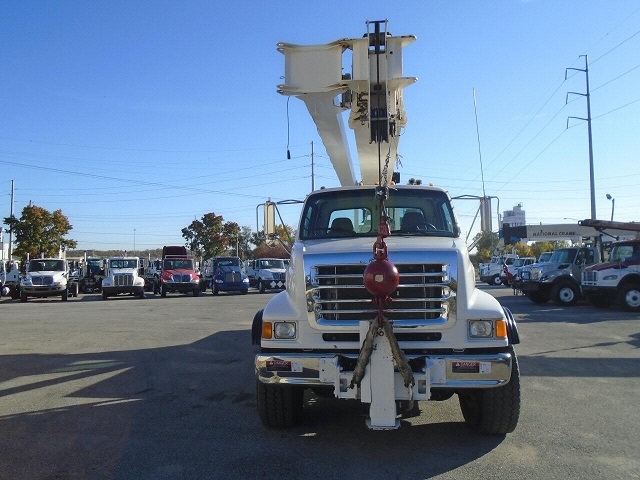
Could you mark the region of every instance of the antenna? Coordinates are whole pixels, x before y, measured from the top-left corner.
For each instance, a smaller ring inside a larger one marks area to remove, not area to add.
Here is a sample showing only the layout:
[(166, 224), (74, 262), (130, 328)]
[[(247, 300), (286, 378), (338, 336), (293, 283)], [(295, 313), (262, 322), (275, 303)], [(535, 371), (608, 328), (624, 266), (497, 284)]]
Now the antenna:
[(483, 167), (481, 149), (479, 130), (477, 110), (476, 93), (474, 87), (473, 90), (474, 110), (476, 126), (477, 140), (479, 157), (481, 173), (482, 185), (483, 193), (483, 197), (486, 197)]

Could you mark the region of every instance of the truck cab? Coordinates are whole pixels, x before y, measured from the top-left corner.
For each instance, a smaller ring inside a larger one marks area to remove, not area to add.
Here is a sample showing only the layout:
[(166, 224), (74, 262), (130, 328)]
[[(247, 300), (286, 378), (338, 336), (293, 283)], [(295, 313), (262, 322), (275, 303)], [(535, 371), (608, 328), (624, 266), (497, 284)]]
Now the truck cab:
[[(370, 404), (370, 428), (394, 428), (396, 402), (413, 402), (419, 400), (444, 400), (458, 393), (465, 420), (484, 433), (508, 432), (515, 428), (519, 409), (519, 373), (513, 345), (520, 341), (512, 315), (489, 294), (476, 288), (474, 271), (447, 193), (436, 187), (395, 185), (382, 212), (376, 202), (375, 186), (343, 187), (312, 192), (306, 199), (290, 260), (290, 274), (286, 278), (286, 289), (273, 297), (259, 314), (261, 325), (260, 352), (255, 358), (258, 406), (262, 421), (269, 426), (291, 426), (302, 413), (302, 392), (306, 389), (327, 393), (343, 399), (357, 399)], [(388, 218), (390, 234), (385, 240), (391, 260), (399, 273), (399, 285), (391, 295), (389, 307), (383, 314), (392, 323), (393, 334), (415, 379), (414, 388), (404, 388), (401, 374), (390, 361), (391, 355), (383, 343), (375, 348), (370, 360), (370, 369), (359, 386), (352, 381), (370, 327), (378, 312), (371, 293), (364, 287), (363, 276), (366, 268), (372, 261), (372, 250), (377, 238), (381, 213)], [(495, 424), (490, 426), (480, 412), (489, 412)], [(386, 418), (378, 412), (388, 408), (395, 413)]]
[(185, 294), (191, 292), (195, 298), (201, 293), (200, 276), (196, 269), (195, 262), (193, 258), (186, 255), (186, 248), (179, 246), (164, 246), (163, 253), (162, 267), (160, 275), (154, 283), (154, 294), (159, 293), (162, 297), (166, 297), (167, 293), (177, 292)]
[(105, 300), (110, 296), (114, 296), (124, 294), (135, 295), (143, 300), (145, 283), (144, 278), (139, 275), (140, 269), (140, 259), (137, 257), (111, 257), (106, 261), (105, 276), (102, 282), (102, 299)]
[(573, 306), (582, 296), (580, 281), (583, 269), (587, 266), (595, 264), (600, 255), (596, 247), (581, 247), (577, 246), (558, 249), (554, 250), (548, 262), (542, 263), (536, 263), (522, 268), (520, 274), (521, 291), (533, 302), (539, 304), (543, 304), (551, 300), (555, 303), (562, 306)]
[(608, 261), (590, 266), (583, 271), (581, 281), (583, 291), (588, 301), (593, 305), (599, 307), (606, 307), (614, 303), (618, 303), (624, 308), (630, 311), (636, 312), (640, 311), (640, 239), (613, 242)]
[(43, 298), (54, 296), (60, 296), (63, 302), (68, 300), (69, 267), (66, 260), (58, 258), (37, 258), (29, 261), (26, 269), (26, 273), (21, 282), (20, 289), (20, 296), (21, 302), (27, 302), (29, 297)]
[(242, 270), (243, 263), (239, 257), (235, 256), (222, 256), (213, 258), (210, 263), (211, 279), (211, 287), (213, 295), (217, 295), (221, 292), (238, 292), (242, 294), (247, 294), (249, 289), (249, 280), (246, 274)]
[(286, 267), (284, 259), (274, 258), (258, 258), (247, 263), (245, 269), (251, 286), (257, 288), (262, 293), (268, 290), (281, 290), (285, 288), (286, 284), (285, 280), (286, 272)]

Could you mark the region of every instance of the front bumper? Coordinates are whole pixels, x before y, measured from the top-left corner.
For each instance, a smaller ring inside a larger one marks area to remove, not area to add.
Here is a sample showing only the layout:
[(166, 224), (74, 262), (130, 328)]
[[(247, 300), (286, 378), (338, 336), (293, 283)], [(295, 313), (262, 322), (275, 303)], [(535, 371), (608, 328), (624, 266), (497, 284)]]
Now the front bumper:
[(124, 293), (141, 294), (144, 290), (144, 286), (125, 286), (105, 287), (104, 284), (102, 290), (108, 295), (115, 295)]
[[(416, 384), (411, 392), (404, 388), (402, 376), (398, 371), (394, 371), (395, 400), (429, 400), (431, 389), (460, 389), (497, 387), (508, 383), (511, 376), (512, 357), (510, 352), (503, 353), (468, 355), (406, 355), (407, 359), (412, 368)], [(353, 366), (357, 359), (357, 354), (328, 354), (298, 353), (266, 354), (262, 353), (255, 356), (255, 369), (258, 380), (264, 383), (301, 385), (311, 387), (334, 387), (334, 395), (338, 398), (360, 398), (360, 388), (348, 388), (353, 376)]]
[(521, 290), (526, 293), (527, 292), (537, 292), (548, 293), (551, 288), (551, 284), (538, 282), (521, 282), (519, 285)]
[(45, 286), (29, 286), (22, 284), (20, 288), (21, 292), (22, 293), (32, 297), (45, 297), (62, 295), (63, 292), (67, 289), (67, 285)]
[(183, 283), (171, 282), (164, 282), (163, 285), (165, 289), (169, 292), (182, 292), (180, 293), (192, 292), (196, 290), (200, 291), (200, 287), (199, 283), (195, 283), (187, 282)]
[(215, 285), (219, 291), (231, 292), (232, 291), (240, 291), (240, 292), (249, 290), (249, 282), (239, 282), (237, 283), (216, 283)]

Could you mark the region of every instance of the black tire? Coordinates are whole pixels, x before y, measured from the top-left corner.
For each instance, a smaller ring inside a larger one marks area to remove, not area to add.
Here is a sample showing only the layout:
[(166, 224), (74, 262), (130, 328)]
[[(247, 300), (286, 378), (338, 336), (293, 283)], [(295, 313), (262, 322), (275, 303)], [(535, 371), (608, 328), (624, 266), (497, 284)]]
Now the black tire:
[(138, 294), (139, 299), (144, 299), (145, 297), (144, 287)]
[(161, 285), (160, 288), (160, 293), (161, 297), (166, 297), (167, 293), (167, 289), (166, 289), (165, 285)]
[(198, 297), (200, 294), (200, 289), (198, 286), (198, 288), (193, 290), (193, 295), (194, 297)]
[(533, 303), (541, 305), (547, 303), (549, 300), (549, 296), (543, 293), (531, 291), (526, 293), (526, 295)]
[(572, 306), (576, 304), (580, 295), (579, 290), (577, 286), (571, 283), (564, 281), (562, 281), (553, 286), (551, 293), (551, 298), (555, 304), (562, 306)]
[(248, 294), (248, 290), (243, 290), (242, 289), (241, 294), (244, 295)]
[(501, 283), (503, 283), (501, 278), (499, 274), (495, 274), (497, 275), (494, 275), (492, 281), (492, 285), (498, 286), (503, 284)]
[(272, 428), (287, 428), (292, 427), (301, 423), (303, 416), (303, 402), (304, 392), (303, 388), (294, 386), (274, 384), (265, 384), (256, 379), (257, 406), (260, 419), (265, 426)]
[(265, 293), (266, 289), (266, 287), (262, 280), (259, 280), (258, 283), (258, 287), (259, 291), (261, 294)]
[(69, 295), (68, 288), (65, 288), (62, 292), (61, 296), (61, 300), (63, 301), (67, 301)]
[(587, 295), (587, 300), (589, 304), (595, 307), (600, 308), (605, 308), (610, 306), (612, 302), (612, 299), (598, 295)]
[(466, 424), (480, 433), (494, 435), (503, 435), (513, 432), (518, 424), (521, 400), (519, 367), (515, 352), (511, 347), (512, 361), (512, 369), (509, 383), (501, 387), (481, 389), (471, 389), (458, 393), (461, 410)]
[(20, 296), (20, 301), (23, 302), (27, 302), (28, 298), (27, 294), (25, 293), (21, 293)]
[(217, 286), (217, 285), (213, 284), (215, 285), (212, 288), (212, 293), (213, 295), (217, 295), (219, 294), (219, 290)]
[(621, 306), (627, 310), (630, 311), (636, 312), (640, 311), (640, 284), (631, 283), (622, 286), (619, 291), (618, 300)]
[(102, 290), (101, 297), (102, 295), (102, 300), (106, 300), (108, 299), (108, 295), (106, 291), (104, 290)]

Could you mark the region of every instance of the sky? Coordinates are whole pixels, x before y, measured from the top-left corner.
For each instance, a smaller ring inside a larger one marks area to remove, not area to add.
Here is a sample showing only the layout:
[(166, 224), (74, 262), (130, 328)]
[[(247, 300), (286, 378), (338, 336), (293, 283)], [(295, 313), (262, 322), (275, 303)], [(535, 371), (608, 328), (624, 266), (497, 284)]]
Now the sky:
[[(392, 35), (416, 35), (418, 40), (403, 49), (403, 75), (419, 78), (403, 92), (408, 121), (399, 143), (401, 182), (415, 177), (448, 190), (452, 197), (467, 196), (474, 199), (453, 201), (464, 236), (471, 240), (480, 228), (477, 196), (492, 197), (493, 229), (498, 229), (498, 214), (521, 203), (528, 224), (574, 223), (591, 216), (590, 166), (586, 87), (589, 80), (596, 218), (620, 221), (640, 221), (640, 6), (636, 0), (514, 0), (292, 1), (157, 1), (115, 0), (110, 2), (1, 0), (0, 13), (0, 218), (10, 216), (12, 180), (14, 187), (13, 206), (16, 217), (30, 203), (51, 211), (60, 209), (74, 227), (66, 237), (78, 241), (78, 250), (144, 250), (185, 243), (180, 230), (209, 212), (255, 230), (262, 228), (261, 203), (303, 198), (314, 187), (340, 185), (315, 127), (302, 100), (288, 99), (275, 91), (284, 76), (284, 56), (276, 50), (276, 43), (321, 44), (344, 38), (360, 38), (366, 31), (366, 21), (387, 20)], [(296, 228), (300, 205), (279, 206), (284, 222)]]

